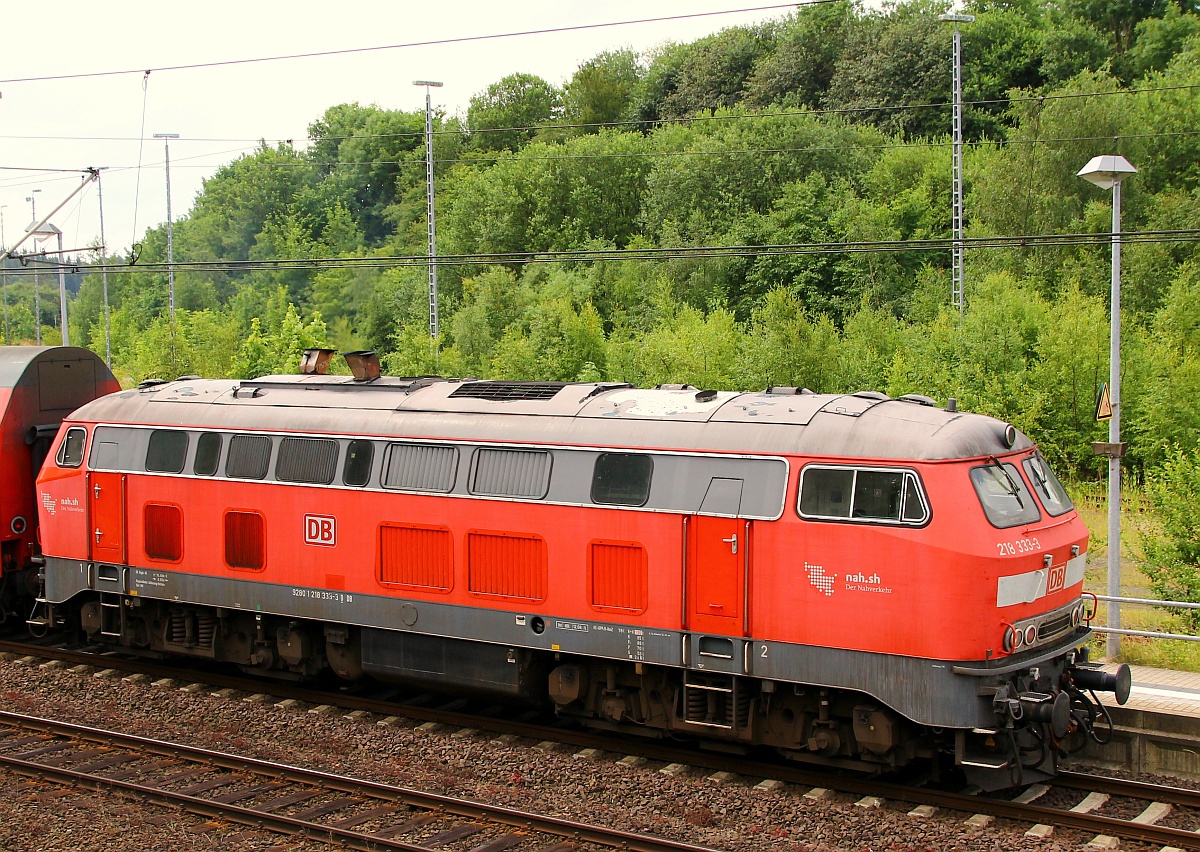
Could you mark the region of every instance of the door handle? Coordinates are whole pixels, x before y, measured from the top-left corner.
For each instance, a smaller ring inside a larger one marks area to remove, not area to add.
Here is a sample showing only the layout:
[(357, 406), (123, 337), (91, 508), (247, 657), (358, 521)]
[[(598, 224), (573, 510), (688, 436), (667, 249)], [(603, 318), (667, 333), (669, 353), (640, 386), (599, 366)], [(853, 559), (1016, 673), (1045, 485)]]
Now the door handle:
[(100, 485), (97, 484), (93, 486), (94, 494), (95, 498), (98, 498), (100, 496), (102, 489)]
[(102, 535), (102, 531), (97, 527), (94, 532), (95, 540), (98, 544)]
[(721, 540), (725, 543), (730, 543), (732, 548), (732, 554), (737, 554), (738, 550), (738, 538), (736, 534), (728, 538), (724, 538)]

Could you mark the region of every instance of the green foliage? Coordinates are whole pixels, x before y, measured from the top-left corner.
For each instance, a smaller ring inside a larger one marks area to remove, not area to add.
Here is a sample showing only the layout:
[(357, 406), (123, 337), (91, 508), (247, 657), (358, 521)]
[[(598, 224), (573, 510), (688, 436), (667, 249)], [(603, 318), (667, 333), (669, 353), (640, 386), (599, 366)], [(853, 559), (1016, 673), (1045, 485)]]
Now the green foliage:
[(563, 111), (562, 91), (536, 75), (517, 73), (508, 75), (471, 98), (467, 117), (471, 147), (481, 151), (515, 151), (533, 139), (539, 126), (556, 120)]
[[(581, 65), (564, 88), (565, 119), (572, 124), (594, 125), (621, 121), (629, 115), (632, 105), (632, 99), (640, 78), (642, 70), (636, 53), (628, 49), (602, 52)], [(586, 127), (587, 132), (599, 132), (599, 126)]]
[(826, 103), (834, 108), (854, 111), (858, 119), (869, 121), (886, 131), (908, 136), (929, 136), (944, 133), (948, 125), (945, 111), (933, 109), (896, 109), (901, 106), (950, 102), (951, 59), (946, 30), (936, 15), (946, 11), (949, 4), (938, 0), (911, 0), (892, 7), (885, 12), (865, 16), (853, 31), (836, 65), (826, 97)]
[[(1162, 599), (1200, 603), (1200, 513), (1195, 498), (1200, 491), (1200, 450), (1193, 435), (1189, 447), (1175, 447), (1165, 460), (1161, 468), (1147, 478), (1146, 492), (1161, 524), (1161, 535), (1143, 537), (1142, 545), (1146, 560), (1144, 570), (1150, 579), (1153, 592)], [(1178, 619), (1190, 631), (1200, 630), (1200, 611), (1186, 610)]]
[(774, 49), (760, 57), (746, 83), (746, 100), (751, 106), (764, 107), (779, 104), (795, 107), (818, 107), (834, 75), (835, 66), (857, 21), (852, 2), (836, 2), (824, 4), (804, 6), (776, 28)]

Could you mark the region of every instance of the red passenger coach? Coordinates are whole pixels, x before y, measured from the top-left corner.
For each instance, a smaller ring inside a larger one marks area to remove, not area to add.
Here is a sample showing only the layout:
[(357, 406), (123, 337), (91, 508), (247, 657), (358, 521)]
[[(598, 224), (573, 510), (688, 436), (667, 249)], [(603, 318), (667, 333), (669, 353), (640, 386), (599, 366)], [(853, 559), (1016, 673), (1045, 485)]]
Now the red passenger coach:
[[(1, 346), (0, 351), (0, 484), (0, 586), (0, 622), (17, 617), (17, 624), (24, 621), (38, 591), (38, 574), (33, 563), (37, 556), (37, 511), (34, 498), (34, 479), (63, 418), (81, 405), (120, 388), (105, 363), (88, 350), (71, 347)], [(82, 504), (51, 504), (43, 509), (49, 514), (82, 512)]]
[(1091, 733), (1095, 688), (1128, 693), (1128, 675), (1106, 676), (1086, 663), (1082, 586), (1087, 535), (1061, 485), (1031, 442), (1008, 424), (914, 396), (824, 395), (784, 387), (753, 394), (598, 383), (548, 383), (340, 377), (314, 373), (246, 381), (182, 380), (111, 395), (80, 408), (64, 425), (37, 487), (45, 507), (76, 501), (87, 513), (42, 513), (46, 586), (41, 618), (132, 649), (208, 657), (277, 676), (304, 677), (330, 669), (347, 679), (369, 676), (547, 704), (589, 726), (773, 747), (793, 759), (881, 771), (920, 759), (951, 760), (988, 788), (1051, 774), (1069, 742)]

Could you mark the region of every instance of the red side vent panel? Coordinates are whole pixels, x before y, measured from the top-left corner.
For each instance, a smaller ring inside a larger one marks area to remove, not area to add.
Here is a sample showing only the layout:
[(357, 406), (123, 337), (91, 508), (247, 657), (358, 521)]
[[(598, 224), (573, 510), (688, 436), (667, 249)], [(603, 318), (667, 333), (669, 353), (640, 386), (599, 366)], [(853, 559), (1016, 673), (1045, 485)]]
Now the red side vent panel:
[(450, 531), (443, 527), (427, 527), (414, 525), (380, 524), (379, 531), (378, 579), (383, 585), (447, 592), (453, 587), (452, 558), (452, 539)]
[(265, 564), (265, 544), (264, 521), (261, 515), (251, 512), (230, 511), (225, 514), (225, 562), (231, 568), (254, 570), (262, 570)]
[(545, 600), (547, 581), (547, 554), (545, 541), (540, 536), (510, 533), (492, 533), (472, 532), (467, 535), (467, 556), (469, 591), (477, 594), (540, 601)]
[(145, 552), (149, 559), (176, 562), (181, 560), (183, 535), (182, 528), (182, 512), (178, 506), (151, 503), (145, 506), (144, 519)]
[(588, 565), (591, 606), (599, 610), (617, 610), (630, 613), (642, 613), (646, 610), (648, 591), (648, 562), (645, 549), (639, 544), (627, 542), (594, 541), (590, 544)]

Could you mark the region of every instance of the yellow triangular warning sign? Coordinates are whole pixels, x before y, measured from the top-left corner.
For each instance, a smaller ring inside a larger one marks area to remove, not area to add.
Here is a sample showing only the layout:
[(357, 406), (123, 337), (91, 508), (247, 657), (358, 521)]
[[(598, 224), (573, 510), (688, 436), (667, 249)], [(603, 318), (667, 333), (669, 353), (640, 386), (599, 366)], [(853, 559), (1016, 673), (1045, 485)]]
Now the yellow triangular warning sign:
[(1113, 415), (1113, 410), (1107, 383), (1102, 383), (1099, 391), (1096, 408), (1095, 417), (1096, 421), (1106, 421), (1111, 419)]

